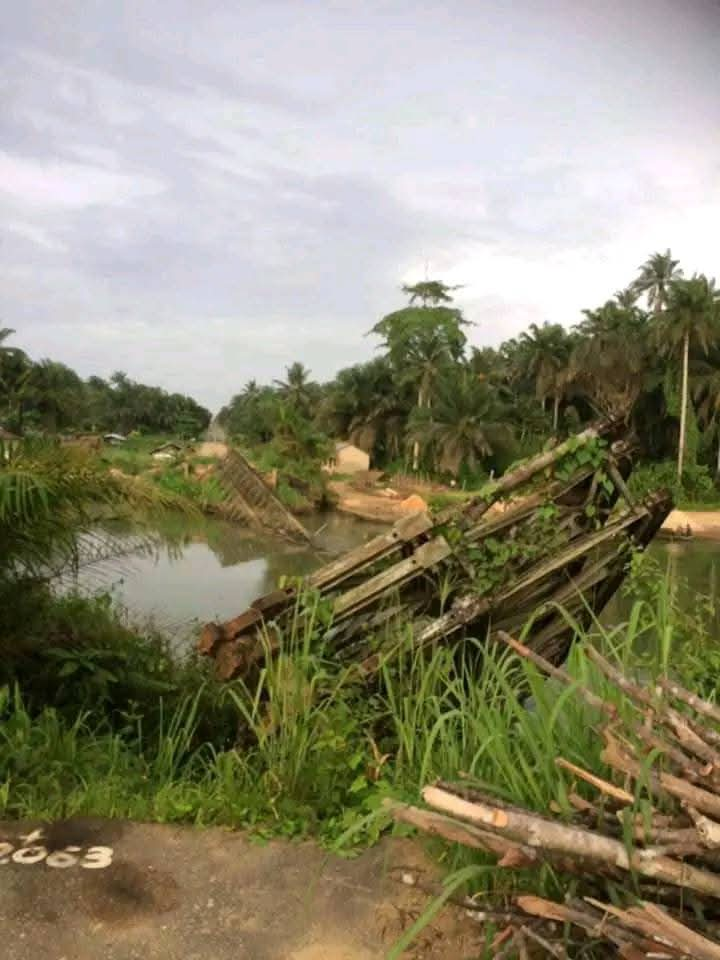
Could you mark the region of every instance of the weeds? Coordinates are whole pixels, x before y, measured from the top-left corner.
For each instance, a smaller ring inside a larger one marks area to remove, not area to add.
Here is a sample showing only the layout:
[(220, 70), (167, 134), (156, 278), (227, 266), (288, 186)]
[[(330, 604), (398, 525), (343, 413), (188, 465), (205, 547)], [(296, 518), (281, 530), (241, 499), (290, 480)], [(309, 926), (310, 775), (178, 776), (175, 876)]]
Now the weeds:
[[(561, 688), (541, 677), (532, 665), (501, 648), (488, 648), (483, 638), (467, 642), (461, 652), (439, 647), (428, 654), (406, 649), (409, 638), (399, 638), (399, 654), (383, 666), (376, 686), (369, 690), (351, 670), (328, 660), (318, 639), (327, 613), (318, 597), (304, 597), (292, 631), (251, 680), (218, 687), (193, 663), (177, 665), (151, 639), (104, 631), (98, 641), (99, 612), (84, 614), (95, 627), (93, 646), (78, 641), (34, 653), (35, 670), (7, 676), (0, 703), (0, 815), (8, 817), (53, 817), (85, 814), (251, 827), (258, 832), (313, 836), (346, 849), (375, 839), (388, 823), (380, 808), (385, 797), (416, 800), (421, 785), (436, 778), (455, 778), (460, 770), (474, 783), (508, 801), (539, 810), (569, 810), (565, 784), (554, 763), (558, 755), (602, 775), (594, 713), (571, 688)], [(648, 680), (667, 670), (711, 688), (715, 683), (715, 661), (701, 658), (704, 625), (699, 613), (689, 622), (651, 572), (639, 569), (632, 574), (638, 598), (625, 625), (605, 630), (598, 624), (574, 646), (566, 666), (575, 683), (613, 699), (621, 716), (629, 707), (619, 692), (611, 692), (584, 652), (587, 644), (598, 644), (627, 670)], [(509, 871), (480, 871), (485, 886), (523, 883)], [(128, 687), (128, 662), (139, 676), (152, 677), (164, 687)], [(468, 867), (467, 854), (446, 849), (449, 864)], [(63, 693), (62, 679), (74, 682), (76, 701)], [(557, 893), (555, 876), (546, 875), (547, 892)]]

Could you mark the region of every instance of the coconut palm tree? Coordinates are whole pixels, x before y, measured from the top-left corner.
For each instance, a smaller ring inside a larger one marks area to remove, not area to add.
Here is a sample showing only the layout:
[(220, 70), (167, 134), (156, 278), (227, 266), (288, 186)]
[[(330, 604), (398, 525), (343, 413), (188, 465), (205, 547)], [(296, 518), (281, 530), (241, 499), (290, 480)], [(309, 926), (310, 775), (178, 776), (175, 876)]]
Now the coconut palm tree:
[(314, 385), (310, 380), (310, 370), (300, 362), (296, 361), (286, 368), (286, 380), (274, 380), (283, 399), (300, 412), (307, 414), (311, 408), (315, 392)]
[(641, 273), (633, 285), (638, 294), (647, 294), (648, 306), (656, 315), (660, 314), (667, 304), (668, 293), (670, 285), (676, 280), (682, 278), (682, 271), (679, 267), (679, 261), (672, 258), (669, 247), (664, 254), (658, 253), (651, 255), (639, 269)]
[(666, 296), (666, 309), (656, 316), (653, 331), (655, 341), (661, 353), (667, 356), (681, 354), (681, 395), (680, 430), (678, 448), (678, 479), (682, 479), (686, 438), (687, 408), (689, 396), (689, 361), (691, 346), (698, 345), (706, 355), (712, 346), (718, 343), (720, 332), (720, 291), (716, 291), (714, 278), (709, 280), (705, 275), (694, 275), (689, 279), (675, 279), (669, 285)]

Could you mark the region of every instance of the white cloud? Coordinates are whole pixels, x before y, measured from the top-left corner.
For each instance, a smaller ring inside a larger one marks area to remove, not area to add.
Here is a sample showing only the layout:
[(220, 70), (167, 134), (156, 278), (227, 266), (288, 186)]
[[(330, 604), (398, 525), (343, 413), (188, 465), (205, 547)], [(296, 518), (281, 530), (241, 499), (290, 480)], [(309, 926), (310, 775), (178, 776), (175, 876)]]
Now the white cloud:
[(519, 0), (514, 4), (432, 0), (419, 10), (407, 2), (326, 5), (310, 10), (291, 1), (216, 5), (211, 15), (185, 0), (168, 0), (160, 13), (140, 4), (84, 4), (53, 13), (43, 0), (28, 0), (4, 26), (0, 166), (0, 315), (34, 355), (53, 355), (89, 374), (124, 367), (132, 377), (192, 391), (217, 406), (253, 375), (268, 381), (293, 359), (301, 359), (320, 377), (372, 354), (374, 343), (362, 336), (381, 314), (400, 305), (399, 283), (430, 273), (463, 286), (457, 301), (476, 324), (472, 341), (497, 343), (531, 321), (577, 322), (582, 308), (600, 303), (629, 280), (647, 254), (670, 245), (688, 269), (715, 273), (720, 224), (720, 102), (715, 95), (717, 21), (668, 0), (635, 0), (635, 18), (621, 0), (608, 0), (600, 13), (592, 0)]
[(10, 197), (20, 205), (32, 208), (37, 207), (85, 208), (98, 205), (115, 206), (162, 193), (165, 188), (163, 181), (155, 177), (140, 174), (134, 175), (108, 171), (96, 166), (59, 162), (42, 162), (0, 151), (0, 192)]

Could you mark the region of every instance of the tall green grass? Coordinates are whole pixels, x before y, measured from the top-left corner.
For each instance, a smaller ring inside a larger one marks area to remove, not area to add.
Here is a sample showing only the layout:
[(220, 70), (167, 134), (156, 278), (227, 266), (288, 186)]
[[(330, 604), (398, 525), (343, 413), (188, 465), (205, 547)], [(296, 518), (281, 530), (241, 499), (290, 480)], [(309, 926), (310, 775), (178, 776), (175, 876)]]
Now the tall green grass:
[(86, 683), (87, 696), (73, 709), (65, 699), (44, 705), (24, 690), (21, 676), (0, 694), (0, 817), (54, 817), (81, 814), (249, 827), (263, 832), (319, 836), (324, 842), (365, 843), (387, 826), (380, 809), (386, 797), (415, 801), (422, 785), (437, 778), (454, 779), (460, 774), (505, 800), (536, 809), (569, 811), (565, 782), (554, 764), (558, 755), (602, 775), (597, 715), (575, 691), (581, 685), (613, 701), (621, 715), (633, 709), (620, 692), (609, 688), (585, 653), (589, 644), (599, 645), (616, 661), (648, 682), (660, 672), (670, 672), (714, 697), (718, 657), (704, 633), (702, 618), (679, 613), (667, 587), (648, 579), (651, 589), (634, 604), (625, 624), (580, 634), (566, 665), (575, 686), (561, 687), (504, 647), (489, 648), (482, 639), (468, 640), (461, 652), (440, 646), (429, 652), (412, 651), (407, 638), (399, 638), (396, 655), (384, 663), (376, 683), (369, 687), (350, 667), (337, 665), (326, 653), (319, 638), (327, 624), (328, 610), (316, 596), (301, 597), (293, 624), (275, 656), (269, 656), (251, 679), (219, 687), (195, 668), (161, 674), (168, 687), (145, 692), (145, 701), (119, 704), (116, 697), (98, 698), (95, 685)]

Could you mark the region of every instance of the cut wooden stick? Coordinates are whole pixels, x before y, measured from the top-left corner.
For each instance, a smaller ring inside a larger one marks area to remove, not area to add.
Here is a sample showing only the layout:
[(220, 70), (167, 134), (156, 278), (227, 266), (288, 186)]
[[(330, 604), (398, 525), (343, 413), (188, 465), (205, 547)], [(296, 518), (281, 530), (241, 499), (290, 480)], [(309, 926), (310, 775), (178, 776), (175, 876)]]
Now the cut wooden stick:
[(689, 691), (677, 683), (666, 678), (661, 678), (658, 683), (662, 690), (689, 706), (698, 713), (715, 721), (716, 723), (720, 724), (720, 708)]
[(664, 792), (671, 795), (699, 811), (715, 818), (720, 818), (720, 796), (707, 790), (689, 783), (678, 777), (662, 771), (643, 770), (641, 765), (620, 743), (610, 731), (606, 730), (604, 734), (606, 746), (601, 755), (602, 760), (613, 768), (627, 774), (636, 780), (646, 780), (655, 792), (660, 794)]
[(562, 668), (554, 666), (551, 662), (519, 641), (503, 630), (498, 630), (494, 635), (519, 655), (531, 662), (547, 675), (559, 680), (565, 684), (575, 686), (580, 696), (591, 706), (614, 717), (616, 712), (613, 706), (582, 686), (577, 684), (567, 672)]
[(488, 852), (500, 858), (506, 865), (521, 866), (531, 866), (537, 862), (538, 856), (536, 851), (526, 848), (521, 844), (436, 813), (407, 805), (389, 803), (388, 807), (394, 819), (415, 827), (429, 834), (441, 837), (451, 842)]
[[(517, 906), (531, 916), (579, 927), (592, 936), (606, 939), (620, 947), (622, 947), (638, 941), (637, 935), (623, 927), (620, 923), (607, 918), (604, 912), (600, 912), (584, 903), (576, 904), (561, 904), (535, 895), (521, 895), (516, 898)], [(657, 941), (643, 938), (640, 944), (657, 949)], [(670, 956), (682, 956), (676, 952)]]
[(624, 676), (624, 674), (597, 651), (594, 647), (588, 645), (585, 649), (588, 657), (601, 671), (611, 681), (620, 689), (630, 697), (646, 707), (652, 707), (654, 702), (651, 695)]
[(648, 903), (626, 909), (603, 903), (590, 898), (585, 898), (588, 903), (616, 919), (624, 926), (669, 946), (694, 960), (720, 960), (720, 945), (699, 934), (673, 918), (670, 914), (655, 905)]
[(624, 844), (617, 840), (583, 828), (554, 822), (534, 814), (502, 809), (485, 804), (469, 802), (433, 786), (423, 789), (423, 798), (428, 805), (448, 815), (500, 834), (527, 847), (616, 867), (720, 898), (720, 875), (648, 851), (636, 851), (630, 854)]
[(588, 783), (607, 796), (612, 798), (622, 804), (630, 804), (634, 803), (635, 799), (634, 795), (623, 789), (585, 770), (561, 757), (555, 758), (555, 765), (573, 774)]

